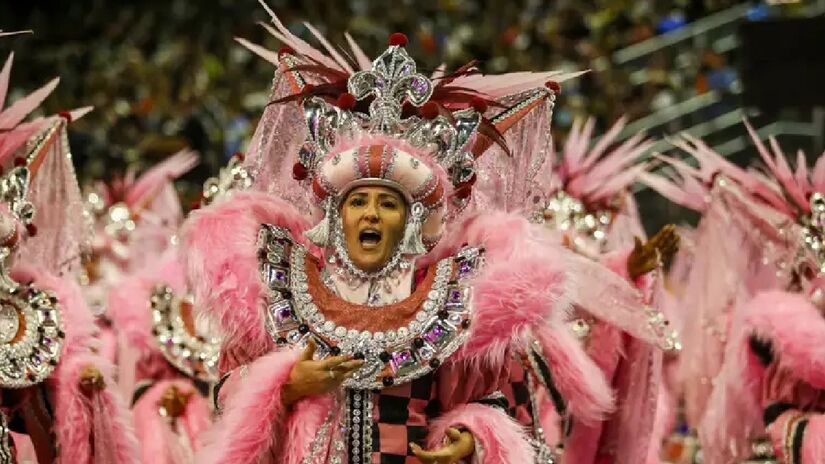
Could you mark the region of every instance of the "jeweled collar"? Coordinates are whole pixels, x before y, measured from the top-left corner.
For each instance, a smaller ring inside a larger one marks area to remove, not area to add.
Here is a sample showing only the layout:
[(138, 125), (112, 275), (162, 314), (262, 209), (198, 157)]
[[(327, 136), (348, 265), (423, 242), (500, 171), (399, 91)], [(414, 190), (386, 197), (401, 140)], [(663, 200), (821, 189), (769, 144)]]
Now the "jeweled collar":
[(52, 373), (60, 358), (65, 335), (63, 331), (60, 308), (54, 295), (28, 284), (9, 287), (4, 284), (0, 290), (0, 366), (0, 385), (4, 388), (23, 388), (42, 382)]
[(187, 302), (188, 296), (176, 295), (170, 287), (161, 284), (154, 290), (150, 299), (153, 317), (153, 325), (152, 332), (156, 340), (158, 348), (166, 360), (176, 368), (191, 378), (210, 383), (218, 382), (219, 378), (217, 369), (221, 340), (217, 334), (204, 332), (193, 334), (186, 326), (182, 312), (182, 305)]
[[(482, 249), (467, 247), (454, 256), (439, 261), (409, 298), (380, 308), (346, 302), (334, 295), (321, 281), (317, 260), (307, 253), (305, 248), (295, 243), (287, 229), (265, 224), (259, 233), (260, 267), (262, 277), (270, 289), (266, 316), (267, 330), (279, 346), (301, 346), (311, 337), (318, 343), (317, 358), (343, 354), (366, 359), (364, 367), (343, 383), (345, 387), (359, 389), (377, 389), (408, 382), (430, 372), (456, 351), (467, 338), (472, 314), (469, 280), (483, 263)], [(371, 315), (373, 319), (384, 313), (394, 321), (378, 330), (368, 330), (366, 322), (358, 325), (356, 320), (339, 324), (332, 320), (335, 307), (339, 314), (365, 314), (364, 321)]]

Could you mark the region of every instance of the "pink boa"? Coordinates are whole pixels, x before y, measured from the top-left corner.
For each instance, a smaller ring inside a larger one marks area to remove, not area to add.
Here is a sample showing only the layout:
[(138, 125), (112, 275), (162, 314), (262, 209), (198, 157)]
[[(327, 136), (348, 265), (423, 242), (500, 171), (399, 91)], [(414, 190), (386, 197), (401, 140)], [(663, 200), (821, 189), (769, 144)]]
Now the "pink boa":
[(285, 202), (262, 193), (248, 192), (237, 192), (229, 201), (216, 203), (207, 208), (195, 211), (185, 223), (182, 230), (185, 264), (189, 281), (197, 303), (219, 321), (224, 333), (224, 346), (220, 362), (220, 372), (227, 372), (241, 365), (246, 364), (272, 350), (274, 345), (266, 331), (260, 308), (264, 303), (265, 290), (258, 271), (257, 252), (257, 234), (261, 223), (279, 224), (290, 229), (298, 242), (307, 244), (301, 233), (308, 228), (308, 223), (292, 206)]
[[(247, 366), (245, 373), (238, 371), (232, 373), (224, 388), (232, 390), (221, 395), (227, 399), (222, 406), (223, 414), (213, 430), (206, 435), (206, 446), (196, 455), (196, 462), (205, 464), (247, 462), (252, 463), (277, 462), (281, 464), (299, 464), (329, 410), (331, 405), (328, 397), (307, 398), (294, 405), (291, 411), (285, 411), (281, 398), (281, 389), (297, 359), (298, 353), (279, 351), (263, 356)], [(272, 461), (272, 455), (279, 456), (278, 461)]]

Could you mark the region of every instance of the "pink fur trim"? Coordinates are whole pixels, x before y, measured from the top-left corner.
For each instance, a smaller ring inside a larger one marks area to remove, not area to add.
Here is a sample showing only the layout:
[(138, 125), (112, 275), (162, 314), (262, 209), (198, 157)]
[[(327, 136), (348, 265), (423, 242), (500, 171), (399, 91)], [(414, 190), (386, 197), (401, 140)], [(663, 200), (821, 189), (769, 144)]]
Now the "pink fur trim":
[[(113, 394), (111, 376), (112, 366), (107, 364), (104, 359), (91, 353), (75, 353), (72, 357), (63, 358), (60, 363), (60, 370), (48, 381), (53, 388), (55, 416), (54, 430), (60, 447), (60, 458), (63, 463), (83, 464), (95, 462), (92, 444), (99, 449), (103, 449), (110, 455), (115, 457), (118, 463), (138, 463), (137, 446), (129, 414), (119, 397)], [(100, 369), (108, 387), (102, 391), (94, 393), (90, 396), (83, 392), (80, 386), (80, 376), (83, 368), (89, 365), (94, 365)], [(94, 432), (96, 419), (95, 414), (103, 413), (108, 424), (106, 437), (95, 436)], [(94, 404), (98, 399), (102, 403), (103, 411), (96, 411)]]
[(542, 347), (550, 365), (554, 383), (566, 401), (569, 409), (577, 421), (592, 423), (604, 419), (607, 414), (614, 410), (613, 392), (603, 372), (581, 348), (577, 340), (573, 338), (566, 326), (541, 331), (536, 337)]
[[(298, 357), (298, 351), (274, 352), (261, 357), (249, 365), (245, 375), (239, 371), (233, 372), (232, 376), (244, 375), (235, 382), (236, 390), (227, 395), (223, 414), (216, 424), (215, 429), (205, 438), (209, 441), (196, 456), (196, 462), (205, 464), (216, 463), (252, 463), (259, 462), (271, 451), (283, 446), (283, 426), (289, 415), (285, 409), (281, 399), (281, 388), (288, 379), (291, 370)], [(289, 444), (291, 450), (299, 444)]]
[(308, 398), (300, 401), (293, 406), (292, 411), (285, 423), (285, 430), (284, 441), (278, 449), (279, 455), (283, 458), (282, 464), (300, 464), (303, 458), (334, 404), (330, 396)]
[(825, 389), (825, 347), (822, 342), (825, 337), (825, 319), (804, 295), (790, 293), (779, 291), (772, 291), (762, 293), (754, 297), (744, 310), (747, 315), (746, 322), (749, 330), (760, 337), (770, 341), (779, 363), (800, 379), (819, 389)]
[(454, 409), (436, 419), (430, 425), (427, 440), (427, 446), (431, 448), (441, 447), (446, 434), (446, 429), (450, 427), (465, 428), (472, 433), (476, 441), (481, 447), (481, 464), (521, 464), (533, 462), (535, 458), (533, 449), (529, 443), (529, 438), (524, 429), (504, 412), (491, 406), (480, 404), (465, 404)]
[(309, 227), (305, 218), (288, 203), (263, 193), (251, 192), (238, 192), (228, 200), (194, 212), (184, 225), (182, 233), (188, 280), (198, 305), (219, 321), (224, 334), (224, 350), (221, 357), (221, 371), (226, 372), (242, 364), (247, 363), (272, 349), (273, 344), (265, 330), (262, 312), (266, 290), (260, 277), (256, 246), (259, 227), (264, 222), (288, 228), (299, 243), (307, 244), (301, 233)]
[[(143, 394), (133, 407), (136, 431), (141, 447), (142, 462), (151, 462), (159, 464), (186, 464), (179, 462), (175, 457), (182, 453), (175, 453), (176, 448), (182, 446), (174, 433), (185, 433), (191, 447), (184, 455), (191, 454), (200, 448), (200, 434), (208, 428), (211, 422), (208, 400), (199, 394), (189, 380), (179, 379), (161, 381), (154, 384)], [(183, 392), (191, 394), (184, 414), (177, 419), (177, 432), (173, 433), (166, 419), (159, 414), (159, 406), (161, 398), (167, 389), (172, 386), (176, 386)]]

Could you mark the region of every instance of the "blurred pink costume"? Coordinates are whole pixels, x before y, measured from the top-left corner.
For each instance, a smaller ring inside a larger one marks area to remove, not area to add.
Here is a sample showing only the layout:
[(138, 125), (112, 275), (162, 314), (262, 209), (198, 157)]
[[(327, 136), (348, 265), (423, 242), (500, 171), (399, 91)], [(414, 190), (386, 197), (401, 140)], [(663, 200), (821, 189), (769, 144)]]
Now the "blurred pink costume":
[[(211, 423), (212, 409), (207, 398), (211, 387), (218, 381), (217, 368), (220, 340), (212, 323), (192, 305), (178, 248), (174, 246), (155, 262), (125, 277), (121, 283), (110, 290), (108, 297), (108, 313), (119, 333), (119, 361), (120, 383), (123, 393), (131, 397), (136, 429), (144, 462), (179, 464), (194, 462), (194, 454), (201, 445), (201, 434)], [(240, 157), (234, 157), (217, 178), (210, 178), (204, 185), (203, 203), (207, 204), (236, 190), (248, 187), (250, 180), (240, 163)], [(160, 400), (174, 389), (186, 399), (182, 414), (174, 416), (164, 408)]]
[(743, 183), (732, 179), (747, 179), (749, 175), (716, 153), (702, 141), (686, 135), (673, 140), (674, 145), (694, 158), (698, 168), (677, 159), (661, 157), (672, 168), (668, 176), (645, 175), (643, 181), (675, 203), (702, 212), (703, 216), (696, 230), (695, 241), (697, 245), (679, 305), (683, 310), (681, 329), (684, 348), (680, 356), (677, 378), (683, 391), (686, 421), (692, 429), (697, 429), (704, 416), (715, 379), (721, 368), (730, 331), (733, 309), (751, 298), (757, 291), (784, 286), (788, 277), (776, 273), (776, 264), (785, 252), (786, 245), (777, 246), (772, 227), (755, 227), (771, 217), (775, 222), (784, 220), (781, 216), (760, 204), (744, 192)]
[(192, 151), (184, 150), (157, 164), (138, 177), (134, 170), (129, 170), (124, 178), (114, 180), (109, 184), (99, 183), (96, 192), (89, 193), (86, 198), (86, 207), (94, 222), (94, 236), (92, 242), (92, 252), (88, 260), (84, 275), (84, 295), (101, 328), (102, 353), (117, 365), (117, 327), (112, 327), (106, 308), (109, 291), (122, 282), (126, 274), (139, 271), (150, 265), (155, 265), (165, 251), (172, 246), (174, 236), (183, 219), (183, 211), (172, 181), (190, 170), (197, 162), (197, 157)]
[[(68, 122), (83, 115), (87, 109), (64, 113), (23, 123), (23, 119), (48, 95), (57, 83), (57, 79), (0, 112), (0, 164), (7, 172), (0, 179), (0, 299), (2, 303), (0, 378), (2, 401), (0, 432), (0, 462), (15, 462), (19, 459), (67, 463), (137, 463), (136, 447), (128, 413), (112, 390), (103, 386), (86, 390), (81, 385), (81, 375), (84, 368), (95, 367), (101, 372), (104, 384), (112, 385), (112, 366), (95, 352), (95, 326), (75, 281), (79, 269), (81, 249), (88, 232), (69, 151), (66, 130)], [(8, 87), (11, 57), (0, 73), (0, 105), (4, 101)]]
[(716, 204), (727, 206), (702, 220), (710, 227), (725, 230), (718, 235), (720, 241), (736, 251), (727, 253), (723, 262), (706, 261), (722, 268), (714, 274), (731, 286), (707, 296), (716, 306), (698, 307), (704, 317), (718, 315), (713, 329), (721, 336), (704, 357), (716, 371), (710, 371), (697, 360), (685, 365), (686, 371), (714, 375), (712, 393), (695, 397), (705, 403), (699, 431), (705, 462), (716, 464), (734, 463), (753, 456), (774, 455), (779, 463), (813, 463), (825, 460), (825, 433), (823, 427), (823, 381), (819, 338), (825, 335), (821, 301), (823, 260), (822, 249), (822, 193), (825, 189), (825, 156), (821, 156), (811, 171), (802, 152), (797, 156), (795, 173), (790, 167), (776, 140), (771, 137), (769, 150), (748, 125), (752, 138), (766, 166), (765, 171), (745, 171), (727, 162), (701, 142), (693, 140), (684, 147), (701, 162), (703, 173), (683, 171), (686, 177), (706, 178), (709, 172), (718, 173), (711, 195), (710, 213)]
[[(127, 350), (134, 354), (121, 356), (119, 371), (134, 371), (131, 387), (123, 389), (131, 398), (137, 436), (141, 447), (143, 462), (174, 464), (193, 463), (194, 452), (200, 447), (199, 436), (211, 422), (211, 409), (207, 398), (210, 385), (217, 381), (218, 340), (198, 330), (196, 315), (188, 299), (183, 270), (176, 249), (171, 249), (155, 264), (129, 276), (109, 293), (109, 315), (118, 329), (122, 353)], [(186, 400), (182, 415), (174, 417), (162, 407), (161, 398), (174, 387)]]
[[(602, 138), (590, 148), (595, 121), (590, 119), (583, 124), (576, 120), (561, 153), (551, 152), (550, 161), (537, 176), (546, 200), (533, 209), (536, 219), (545, 224), (557, 240), (566, 244), (580, 254), (601, 262), (621, 277), (628, 279), (627, 259), (634, 245), (634, 237), (645, 238), (630, 188), (647, 166), (638, 159), (651, 145), (640, 133), (611, 148), (624, 125), (623, 119), (612, 126)], [(600, 463), (609, 462), (632, 463), (658, 462), (658, 437), (651, 440), (657, 415), (662, 368), (662, 350), (637, 335), (649, 327), (664, 327), (667, 323), (658, 311), (647, 308), (645, 325), (629, 332), (579, 307), (571, 320), (571, 328), (610, 381), (617, 395), (617, 410), (603, 421), (592, 425), (581, 424), (573, 417), (564, 452), (564, 463)], [(656, 270), (633, 283), (645, 294), (645, 300), (650, 304), (658, 283)], [(665, 349), (679, 348), (674, 340)], [(607, 307), (602, 310), (609, 313), (613, 308)]]
[[(483, 76), (471, 68), (433, 79), (418, 74), (399, 33), (374, 63), (348, 38), (355, 63), (348, 62), (311, 27), (330, 57), (295, 37), (273, 16), (272, 34), (291, 47), (276, 54), (250, 43), (246, 45), (278, 66), (271, 97), (282, 101), (267, 107), (245, 161), (255, 181), (252, 189), (193, 213), (183, 228), (184, 254), (197, 305), (220, 321), (224, 336), (219, 369), (227, 378), (218, 395), (222, 413), (208, 443), (195, 458), (199, 462), (243, 463), (416, 462), (407, 443), (438, 447), (450, 425), (467, 429), (476, 439), (475, 461), (490, 464), (551, 463), (545, 444), (536, 441), (528, 383), (536, 381), (524, 366), (526, 352), (541, 353), (553, 374), (556, 388), (582, 423), (598, 421), (613, 408), (612, 395), (597, 366), (587, 357), (564, 323), (565, 309), (574, 302), (588, 308), (603, 308), (608, 296), (623, 301), (629, 315), (637, 314), (641, 296), (616, 275), (551, 243), (542, 231), (519, 214), (494, 211), (524, 206), (534, 160), (540, 164), (547, 151), (530, 149), (546, 142), (554, 92), (543, 86), (553, 73), (519, 73), (503, 76)], [(401, 243), (388, 263), (375, 275), (353, 267), (344, 245), (337, 204), (353, 185), (391, 185), (406, 198), (410, 212)], [(310, 336), (318, 345), (320, 358), (338, 353), (363, 357), (367, 363), (332, 394), (305, 398), (286, 411), (279, 395), (302, 346)], [(348, 86), (349, 92), (337, 98), (339, 109), (322, 96), (339, 85)], [(617, 320), (635, 326), (640, 316)]]

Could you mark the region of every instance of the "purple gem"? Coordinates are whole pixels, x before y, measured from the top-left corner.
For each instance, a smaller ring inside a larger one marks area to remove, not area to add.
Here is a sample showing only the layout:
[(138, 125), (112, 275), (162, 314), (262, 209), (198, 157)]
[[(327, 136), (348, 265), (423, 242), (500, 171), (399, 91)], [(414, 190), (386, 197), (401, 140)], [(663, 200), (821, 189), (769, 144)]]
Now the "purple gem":
[(458, 272), (460, 277), (464, 277), (472, 271), (472, 267), (468, 261), (464, 260), (465, 261), (462, 261), (459, 267), (459, 272)]
[(44, 337), (43, 340), (42, 339), (44, 345), (48, 347), (52, 345), (52, 339), (48, 337)]
[(32, 356), (32, 360), (35, 365), (40, 365), (42, 361), (42, 359), (40, 355), (36, 354)]
[(415, 91), (422, 94), (426, 92), (427, 88), (427, 84), (425, 80), (416, 78), (412, 82), (412, 86)]
[(456, 288), (454, 288), (449, 291), (448, 296), (448, 302), (451, 303), (460, 303), (462, 298), (462, 294), (460, 290)]
[(273, 267), (269, 267), (269, 279), (270, 283), (279, 286), (285, 286), (287, 283), (287, 276), (286, 272), (283, 268)]
[(392, 355), (391, 362), (391, 366), (394, 372), (398, 373), (397, 372), (411, 365), (415, 362), (411, 352), (404, 350), (406, 351), (394, 352)]
[(440, 324), (436, 323), (423, 335), (423, 338), (427, 340), (431, 344), (435, 346), (439, 346), (441, 342), (443, 342), (446, 337), (448, 333), (446, 328)]
[(285, 305), (277, 310), (277, 318), (279, 322), (283, 322), (283, 321), (292, 317), (292, 312), (291, 308), (287, 305)]

